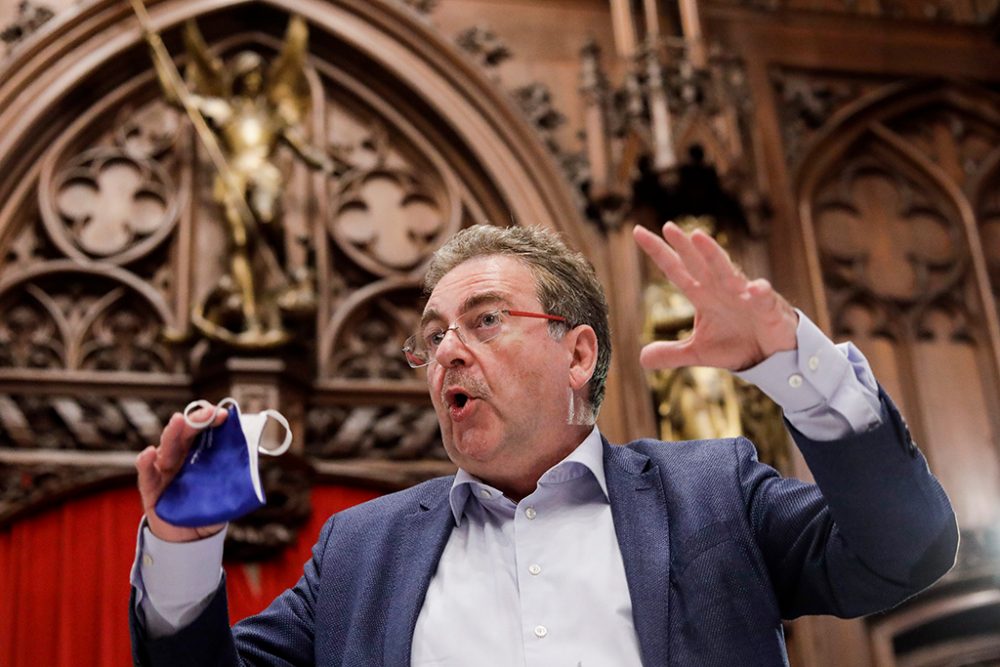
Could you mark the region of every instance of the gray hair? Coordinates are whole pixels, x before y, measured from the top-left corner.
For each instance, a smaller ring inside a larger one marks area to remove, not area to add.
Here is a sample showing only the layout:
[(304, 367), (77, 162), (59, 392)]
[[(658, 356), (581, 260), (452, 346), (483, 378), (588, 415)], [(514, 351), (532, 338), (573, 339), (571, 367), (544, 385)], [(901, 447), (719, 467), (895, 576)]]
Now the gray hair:
[[(504, 228), (488, 225), (476, 225), (460, 231), (434, 254), (424, 277), (424, 293), (429, 296), (443, 276), (462, 263), (475, 258), (494, 255), (514, 257), (527, 265), (535, 277), (537, 296), (545, 312), (565, 317), (571, 328), (584, 324), (589, 325), (595, 331), (598, 347), (596, 367), (589, 383), (589, 405), (595, 417), (604, 398), (606, 380), (611, 358), (611, 342), (607, 303), (603, 289), (590, 262), (581, 253), (571, 250), (554, 232), (538, 227), (515, 226)], [(561, 331), (562, 323), (551, 323), (550, 332)]]

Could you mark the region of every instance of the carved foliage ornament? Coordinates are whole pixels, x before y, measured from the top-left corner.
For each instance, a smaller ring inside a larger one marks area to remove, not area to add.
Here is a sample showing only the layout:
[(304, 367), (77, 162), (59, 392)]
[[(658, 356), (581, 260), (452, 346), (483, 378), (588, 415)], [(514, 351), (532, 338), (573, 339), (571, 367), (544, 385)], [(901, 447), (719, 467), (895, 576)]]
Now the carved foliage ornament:
[(455, 39), (457, 45), (478, 61), (481, 66), (488, 69), (493, 68), (512, 57), (512, 52), (505, 42), (490, 28), (483, 26), (475, 26), (459, 33)]
[(981, 115), (963, 99), (958, 97), (951, 104), (943, 101), (886, 121), (886, 126), (904, 139), (945, 172), (952, 180), (970, 193), (980, 181), (988, 175), (984, 171), (997, 168), (991, 161), (991, 157), (995, 158), (1000, 141), (1000, 112), (994, 108), (985, 112), (993, 116), (992, 122)]
[(325, 332), (321, 343), (325, 357), (321, 370), (323, 376), (348, 379), (412, 380), (417, 377), (416, 371), (408, 366), (401, 352), (403, 341), (417, 330), (420, 314), (418, 309), (420, 290), (415, 282), (404, 280), (375, 282), (341, 303), (337, 314)]
[(0, 30), (0, 40), (7, 44), (8, 51), (12, 50), (15, 46), (37, 30), (55, 15), (47, 6), (25, 0), (18, 3), (18, 14), (14, 22)]
[(771, 79), (778, 102), (776, 106), (781, 119), (782, 142), (787, 162), (790, 166), (798, 165), (811, 136), (828, 121), (835, 112), (862, 94), (864, 88), (861, 81), (826, 78), (780, 68), (771, 71)]

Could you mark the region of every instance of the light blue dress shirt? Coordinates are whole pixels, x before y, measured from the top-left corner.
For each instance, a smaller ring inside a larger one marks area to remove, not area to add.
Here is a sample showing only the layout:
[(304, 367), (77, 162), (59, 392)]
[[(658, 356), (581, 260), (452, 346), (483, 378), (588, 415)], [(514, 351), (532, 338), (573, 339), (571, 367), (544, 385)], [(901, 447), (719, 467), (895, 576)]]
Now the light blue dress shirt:
[[(517, 504), (463, 470), (458, 471), (449, 497), (456, 523), (432, 579), (413, 635), (412, 664), (420, 667), (478, 664), (503, 665), (639, 665), (639, 650), (621, 554), (616, 539), (605, 482), (600, 435), (596, 427), (570, 455), (543, 475), (535, 491)], [(867, 361), (851, 343), (835, 345), (800, 312), (796, 350), (778, 353), (737, 376), (755, 384), (781, 406), (789, 422), (812, 440), (831, 440), (880, 425), (882, 418), (876, 384)], [(198, 616), (208, 603), (220, 582), (224, 531), (201, 541), (177, 544), (161, 541), (142, 525), (131, 579), (147, 631), (152, 638), (172, 634)]]
[(621, 553), (616, 538), (604, 473), (602, 440), (596, 427), (568, 457), (541, 476), (535, 491), (517, 503), (460, 469), (450, 492), (450, 505), (456, 521), (430, 584), (414, 630), (411, 657), (413, 667), (455, 667), (481, 664), (513, 666), (640, 665), (639, 645), (632, 618), (632, 607)]

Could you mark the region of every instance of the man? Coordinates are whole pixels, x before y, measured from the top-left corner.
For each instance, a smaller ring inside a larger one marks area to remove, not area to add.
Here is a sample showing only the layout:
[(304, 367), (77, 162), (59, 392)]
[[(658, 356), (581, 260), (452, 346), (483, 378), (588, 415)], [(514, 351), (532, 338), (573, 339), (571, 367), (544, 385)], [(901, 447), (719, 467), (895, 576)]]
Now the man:
[(141, 664), (383, 665), (787, 665), (780, 620), (810, 613), (856, 616), (889, 607), (931, 584), (953, 564), (958, 532), (950, 506), (888, 398), (878, 389), (862, 356), (851, 346), (839, 350), (763, 280), (748, 281), (709, 236), (666, 224), (662, 238), (637, 228), (635, 240), (697, 308), (694, 333), (682, 342), (650, 344), (640, 358), (651, 369), (696, 364), (740, 370), (778, 400), (820, 487), (785, 479), (758, 461), (745, 439), (675, 443), (646, 440), (611, 447), (594, 426), (610, 358), (607, 305), (591, 266), (552, 235), (536, 229), (477, 226), (461, 232), (436, 253), (425, 278), (428, 299), (419, 330), (405, 345), (410, 365), (426, 366), (430, 396), (440, 421), (443, 444), (460, 472), (341, 512), (327, 521), (299, 583), (259, 615), (228, 628), (221, 568), (222, 526), (188, 529), (167, 525), (154, 514), (155, 501), (180, 465), (194, 433), (175, 415), (157, 447), (138, 456), (139, 486), (147, 513), (133, 575), (132, 627), (135, 658)]

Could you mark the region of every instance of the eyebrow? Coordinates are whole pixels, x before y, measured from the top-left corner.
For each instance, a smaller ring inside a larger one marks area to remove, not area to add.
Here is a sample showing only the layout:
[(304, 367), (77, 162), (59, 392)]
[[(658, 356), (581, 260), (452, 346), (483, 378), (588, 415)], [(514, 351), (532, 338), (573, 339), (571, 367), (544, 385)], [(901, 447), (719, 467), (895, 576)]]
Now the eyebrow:
[[(506, 294), (496, 291), (483, 291), (469, 296), (463, 303), (459, 311), (459, 315), (464, 314), (481, 305), (489, 303), (509, 303), (509, 299)], [(420, 326), (422, 328), (429, 322), (436, 320), (444, 320), (443, 316), (435, 309), (432, 308), (425, 311), (421, 317)]]

